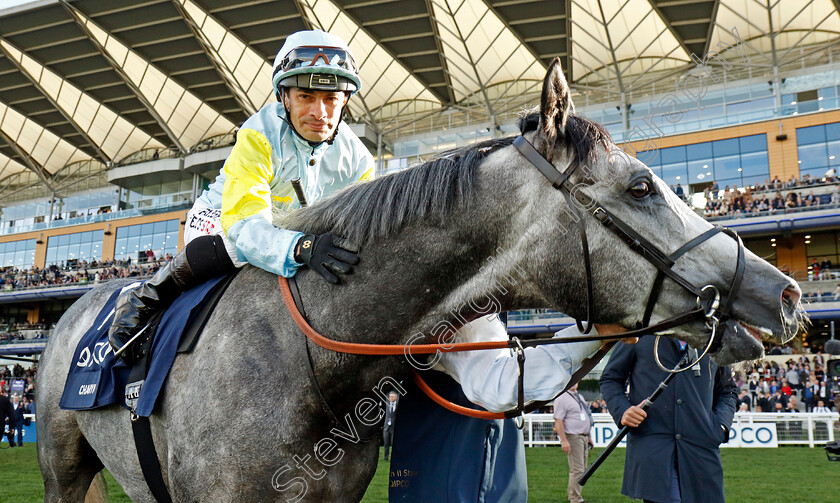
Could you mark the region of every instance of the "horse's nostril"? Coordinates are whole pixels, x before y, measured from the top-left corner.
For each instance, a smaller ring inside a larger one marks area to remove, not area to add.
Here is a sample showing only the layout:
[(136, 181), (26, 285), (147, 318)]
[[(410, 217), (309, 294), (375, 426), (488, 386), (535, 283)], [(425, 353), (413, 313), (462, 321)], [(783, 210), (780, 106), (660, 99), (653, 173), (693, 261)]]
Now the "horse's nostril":
[(787, 287), (782, 293), (782, 300), (784, 305), (788, 307), (793, 307), (797, 305), (801, 297), (801, 291), (798, 285), (794, 284)]

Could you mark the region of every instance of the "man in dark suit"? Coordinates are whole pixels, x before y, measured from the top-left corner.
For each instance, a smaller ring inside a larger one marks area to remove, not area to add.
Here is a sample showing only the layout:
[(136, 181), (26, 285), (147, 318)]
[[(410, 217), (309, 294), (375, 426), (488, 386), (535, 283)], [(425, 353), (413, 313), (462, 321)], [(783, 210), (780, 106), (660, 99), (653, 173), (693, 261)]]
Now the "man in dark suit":
[(386, 406), (383, 430), (384, 452), (384, 459), (388, 461), (393, 438), (394, 429), (397, 405), (398, 403), (398, 393), (392, 390), (389, 394), (389, 401)]
[[(24, 414), (29, 414), (21, 397), (16, 394), (13, 398), (13, 405), (15, 421), (16, 426), (15, 430), (17, 434), (17, 446), (22, 448), (23, 436), (24, 418)], [(10, 444), (12, 439), (10, 438)]]
[[(677, 375), (647, 412), (638, 407), (668, 375), (655, 364), (653, 352), (654, 337), (644, 337), (635, 345), (617, 344), (601, 377), (601, 390), (616, 424), (631, 426), (627, 444), (622, 493), (632, 498), (661, 503), (680, 502), (687, 503), (702, 502), (717, 503), (725, 500), (719, 445), (727, 441), (737, 399), (737, 388), (732, 379), (730, 367), (718, 367), (707, 356), (701, 360), (697, 371), (690, 370)], [(663, 338), (659, 343), (660, 358), (665, 368), (673, 368), (691, 349), (679, 341)], [(629, 395), (624, 394), (629, 381)]]
[(2, 430), (5, 426), (6, 420), (8, 417), (9, 425), (8, 439), (11, 447), (15, 447), (14, 440), (14, 433), (16, 425), (15, 418), (14, 409), (11, 403), (7, 397), (4, 390), (0, 389), (0, 440), (2, 440)]

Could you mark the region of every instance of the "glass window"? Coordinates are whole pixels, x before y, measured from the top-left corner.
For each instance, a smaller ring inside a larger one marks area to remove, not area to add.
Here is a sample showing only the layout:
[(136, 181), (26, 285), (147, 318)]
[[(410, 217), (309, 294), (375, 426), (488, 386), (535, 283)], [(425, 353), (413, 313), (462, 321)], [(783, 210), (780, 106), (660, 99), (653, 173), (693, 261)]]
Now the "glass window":
[(102, 243), (104, 232), (103, 230), (97, 230), (49, 237), (47, 244), (46, 265), (65, 263), (69, 260), (83, 260), (87, 261), (96, 260), (101, 260)]
[(763, 152), (747, 153), (741, 155), (741, 177), (752, 176), (758, 176), (769, 177), (769, 165), (767, 151)]
[(737, 155), (739, 152), (739, 140), (738, 138), (716, 141), (712, 144), (714, 156), (716, 158), (723, 156)]
[(696, 160), (687, 162), (688, 172), (688, 177), (689, 183), (697, 183), (705, 181), (711, 181), (712, 171), (711, 163), (712, 163), (711, 159), (706, 160)]
[(687, 184), (687, 169), (685, 163), (680, 163), (676, 164), (662, 165), (662, 178), (668, 185)]
[(826, 134), (826, 140), (829, 141), (840, 140), (840, 123), (833, 123), (824, 125)]
[(731, 156), (716, 157), (714, 161), (714, 176), (718, 179), (727, 179), (741, 176), (740, 175), (739, 169), (741, 166), (740, 156), (736, 155), (729, 155)]
[(799, 146), (798, 150), (799, 156), (799, 164), (800, 172), (812, 169), (821, 169), (826, 168), (828, 159), (826, 145), (824, 142), (819, 144), (812, 144)]
[(15, 267), (19, 269), (27, 269), (34, 266), (36, 239), (24, 240), (0, 243), (0, 267)]
[(177, 251), (179, 224), (179, 219), (170, 220), (120, 227), (117, 230), (115, 242), (115, 259), (120, 260), (131, 259), (138, 260), (138, 253), (152, 250), (156, 258), (169, 254), (175, 255)]
[(704, 142), (704, 143), (694, 144), (686, 146), (686, 158), (689, 160), (712, 159), (712, 142)]
[(758, 152), (762, 151), (767, 152), (767, 140), (766, 135), (760, 134), (759, 135), (755, 135), (739, 138), (738, 141), (740, 145), (740, 152), (743, 153)]
[(798, 128), (796, 131), (798, 145), (806, 145), (818, 143), (823, 143), (826, 141), (825, 132), (825, 127), (821, 125), (819, 126), (815, 126), (803, 128)]
[(679, 146), (677, 147), (673, 147), (662, 149), (660, 151), (660, 157), (663, 165), (675, 163), (680, 162), (684, 162), (686, 159), (685, 146)]

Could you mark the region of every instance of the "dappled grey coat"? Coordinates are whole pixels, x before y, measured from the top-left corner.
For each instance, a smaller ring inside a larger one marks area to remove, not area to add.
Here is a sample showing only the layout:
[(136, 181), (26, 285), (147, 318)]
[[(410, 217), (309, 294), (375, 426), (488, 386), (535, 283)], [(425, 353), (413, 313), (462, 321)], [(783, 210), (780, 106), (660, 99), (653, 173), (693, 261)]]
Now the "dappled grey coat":
[[(632, 429), (628, 439), (622, 493), (633, 498), (667, 503), (671, 485), (670, 468), (677, 457), (682, 503), (725, 501), (719, 444), (726, 441), (735, 411), (736, 391), (729, 367), (718, 367), (707, 356), (701, 360), (701, 375), (697, 378), (692, 370), (677, 375), (648, 411), (648, 416), (637, 429)], [(644, 337), (635, 345), (617, 344), (601, 377), (601, 389), (613, 419), (619, 424), (623, 414), (632, 404), (637, 405), (654, 391), (667, 374), (656, 365), (653, 354), (654, 336)], [(660, 358), (664, 366), (671, 369), (682, 357), (679, 342), (663, 337), (659, 343)], [(629, 399), (625, 392), (628, 377), (630, 386)]]

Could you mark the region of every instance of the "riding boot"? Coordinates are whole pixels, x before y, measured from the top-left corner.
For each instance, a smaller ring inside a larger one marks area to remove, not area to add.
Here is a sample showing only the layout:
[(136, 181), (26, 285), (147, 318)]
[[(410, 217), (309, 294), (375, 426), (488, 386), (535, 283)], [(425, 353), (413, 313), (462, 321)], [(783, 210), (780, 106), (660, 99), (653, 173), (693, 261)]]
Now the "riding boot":
[[(181, 293), (198, 284), (213, 278), (228, 274), (235, 270), (235, 266), (227, 252), (224, 241), (221, 236), (202, 236), (191, 241), (165, 266), (146, 282), (137, 288), (122, 292), (117, 299), (114, 318), (109, 331), (109, 342), (115, 352), (126, 344), (150, 319), (155, 312), (167, 308)], [(129, 362), (133, 361), (134, 352), (132, 347), (119, 355)]]
[[(138, 287), (124, 291), (120, 294), (116, 302), (114, 320), (109, 331), (109, 342), (115, 352), (126, 344), (149, 320), (155, 312), (166, 307), (184, 291), (194, 284), (194, 275), (185, 254), (183, 250), (177, 255), (151, 278)], [(127, 361), (131, 361), (132, 350), (127, 350), (119, 355)]]

